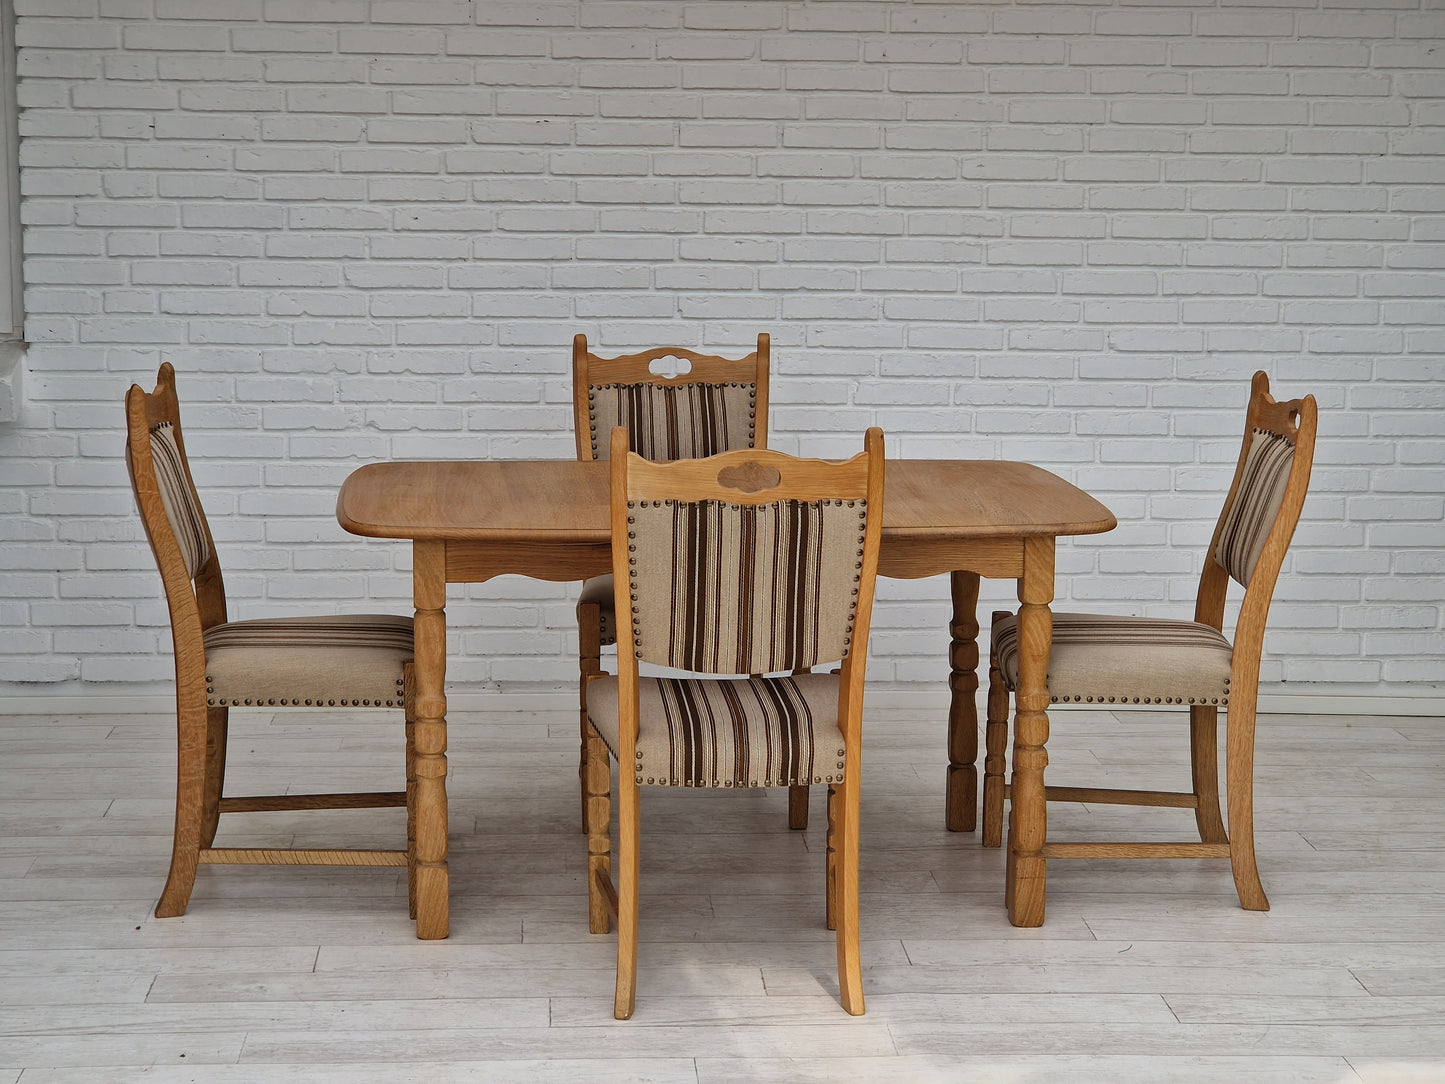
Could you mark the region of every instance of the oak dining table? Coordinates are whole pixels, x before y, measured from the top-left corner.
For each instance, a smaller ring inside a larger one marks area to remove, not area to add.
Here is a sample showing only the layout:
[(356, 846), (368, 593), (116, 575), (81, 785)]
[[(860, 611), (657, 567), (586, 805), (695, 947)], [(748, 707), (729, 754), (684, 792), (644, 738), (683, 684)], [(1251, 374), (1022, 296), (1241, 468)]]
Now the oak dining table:
[[(1107, 507), (1067, 481), (1037, 466), (1015, 461), (892, 459), (886, 465), (880, 576), (910, 579), (949, 574), (952, 604), (944, 823), (953, 831), (974, 830), (977, 804), (978, 597), (981, 576), (1017, 581), (1020, 643), (1005, 899), (1009, 919), (1015, 926), (1039, 926), (1044, 920), (1046, 811), (1044, 776), (1048, 731), (1046, 678), (1051, 640), (1057, 538), (1106, 532), (1117, 524)], [(560, 583), (611, 572), (608, 463), (561, 460), (381, 461), (356, 468), (339, 489), (336, 513), (340, 526), (356, 536), (411, 541), (415, 616), (415, 803), (416, 926), (419, 939), (446, 938), (450, 932), (446, 789), (446, 592), (448, 583), (479, 583), (507, 573)]]

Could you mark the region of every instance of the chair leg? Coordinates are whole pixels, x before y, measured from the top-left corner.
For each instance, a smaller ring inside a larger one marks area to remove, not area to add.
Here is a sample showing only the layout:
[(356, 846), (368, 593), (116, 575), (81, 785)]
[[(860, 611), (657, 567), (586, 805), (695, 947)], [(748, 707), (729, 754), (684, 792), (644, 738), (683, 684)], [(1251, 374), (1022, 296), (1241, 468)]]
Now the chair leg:
[(416, 723), (415, 703), (416, 699), (414, 662), (406, 662), (403, 667), (403, 700), (404, 714), (406, 819), (408, 906), (409, 917), (414, 920), (417, 916), (417, 824), (416, 805), (417, 787), (415, 731)]
[(228, 732), (228, 707), (207, 707), (206, 765), (200, 845), (209, 848), (213, 843), (218, 827), (220, 810), (219, 806), (224, 787)]
[(606, 745), (589, 725), (588, 774), (588, 858), (587, 869), (589, 912), (589, 931), (594, 934), (607, 934), (611, 928), (611, 905), (601, 884), (611, 878), (611, 813), (610, 806), (611, 772), (610, 755)]
[(199, 862), (205, 807), (208, 713), (202, 697), (193, 697), (194, 703), (182, 704), (178, 695), (177, 716), (177, 784), (172, 856), (168, 877), (155, 909), (157, 918), (176, 917), (185, 914), (193, 887)]
[(590, 834), (590, 826), (588, 822), (588, 766), (590, 725), (586, 705), (586, 692), (589, 681), (601, 672), (601, 608), (598, 603), (580, 603), (577, 610), (579, 638), (579, 696), (580, 730), (579, 777), (582, 807), (582, 830)]
[[(1005, 778), (1006, 770), (1010, 697), (1001, 672), (991, 652), (986, 713), (986, 745), (981, 842), (985, 847), (999, 847), (1002, 842)], [(1007, 616), (1006, 612), (994, 612), (994, 623)]]
[(836, 785), (828, 785), (826, 793), (825, 897), (825, 924), (827, 929), (837, 930), (837, 821), (839, 810), (838, 789)]
[(1230, 856), (1232, 872), (1241, 905), (1244, 909), (1264, 911), (1270, 908), (1257, 869), (1253, 828), (1253, 773), (1255, 717), (1255, 704), (1233, 704), (1227, 711), (1226, 734), (1226, 769)]
[(837, 858), (837, 872), (834, 880), (835, 888), (836, 945), (841, 1004), (850, 1015), (863, 1015), (865, 1008), (862, 981), (859, 924), (859, 772), (856, 764), (849, 762), (843, 783), (837, 786), (838, 793), (835, 804), (839, 807), (833, 828)]
[(635, 1007), (637, 956), (640, 822), (639, 788), (628, 766), (619, 765), (619, 848), (617, 936), (618, 940), (614, 1016), (618, 1019), (630, 1019)]
[(805, 785), (798, 785), (788, 787), (788, 827), (793, 830), (804, 830), (808, 827), (809, 809), (809, 787)]
[(1222, 818), (1219, 803), (1217, 732), (1217, 706), (1190, 705), (1191, 767), (1193, 790), (1196, 802), (1195, 814), (1201, 841), (1211, 843), (1229, 842)]

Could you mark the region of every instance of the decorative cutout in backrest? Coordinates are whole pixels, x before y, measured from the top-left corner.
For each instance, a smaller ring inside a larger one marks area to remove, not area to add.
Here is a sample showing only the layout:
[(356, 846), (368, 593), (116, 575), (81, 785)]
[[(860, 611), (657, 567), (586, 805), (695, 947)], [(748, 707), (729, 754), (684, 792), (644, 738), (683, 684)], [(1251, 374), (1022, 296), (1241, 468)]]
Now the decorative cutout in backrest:
[(753, 447), (756, 411), (756, 384), (688, 382), (671, 386), (651, 383), (594, 385), (587, 388), (593, 459), (608, 459), (611, 428), (620, 425), (629, 429), (630, 450), (654, 462), (702, 458), (723, 452)]
[(196, 501), (171, 423), (167, 422), (150, 429), (150, 450), (157, 486), (173, 534), (179, 546), (189, 577), (193, 580), (209, 559), (210, 555), (204, 523), (203, 513)]
[(867, 508), (866, 500), (779, 501), (761, 505), (741, 505), (720, 501), (666, 501), (629, 501), (629, 576), (635, 651), (640, 660), (696, 672), (716, 674), (762, 674), (784, 672), (844, 658), (849, 650), (857, 605)]
[(649, 362), (648, 369), (651, 374), (670, 380), (691, 373), (693, 366), (691, 360), (673, 355), (667, 355), (656, 358)]
[(749, 494), (753, 494), (766, 489), (776, 488), (781, 482), (781, 473), (774, 467), (767, 466), (754, 460), (736, 466), (725, 468), (718, 473), (717, 481), (720, 486)]
[(1282, 504), (1294, 457), (1294, 445), (1287, 437), (1258, 427), (1253, 433), (1234, 498), (1222, 517), (1223, 524), (1213, 558), (1234, 579), (1242, 585), (1247, 586)]

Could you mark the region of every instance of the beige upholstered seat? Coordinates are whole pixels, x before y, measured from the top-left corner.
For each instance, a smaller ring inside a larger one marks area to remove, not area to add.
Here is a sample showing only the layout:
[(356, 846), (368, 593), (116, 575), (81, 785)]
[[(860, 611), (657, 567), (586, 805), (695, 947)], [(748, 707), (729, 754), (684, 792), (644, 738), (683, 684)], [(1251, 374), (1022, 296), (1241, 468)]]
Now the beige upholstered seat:
[[(199, 864), (246, 864), (407, 866), (414, 918), (414, 827), (409, 796), (414, 788), (411, 696), (412, 618), (372, 614), (227, 621), (223, 575), (187, 462), (172, 367), (163, 363), (153, 394), (133, 385), (127, 396), (127, 461), (138, 506), (162, 578), (171, 617), (176, 676), (178, 763), (175, 825), (170, 873), (155, 912), (159, 918), (185, 914)], [(403, 708), (405, 788), (390, 792), (223, 797), (228, 715), (230, 707)], [(213, 846), (222, 812), (379, 807), (408, 806), (407, 845), (391, 850), (231, 848)]]
[[(662, 347), (606, 359), (589, 350), (585, 335), (577, 334), (573, 343), (574, 427), (577, 457), (583, 461), (608, 459), (611, 428), (621, 425), (629, 431), (629, 450), (655, 462), (705, 457), (726, 451), (767, 447), (770, 337), (759, 333), (755, 351), (735, 361), (682, 348)], [(616, 643), (613, 577), (609, 574), (585, 580), (578, 599), (580, 693), (584, 693), (590, 675), (601, 672), (601, 649)], [(790, 793), (789, 824), (795, 829), (807, 828), (807, 787), (798, 787)], [(583, 703), (579, 773), (585, 798), (587, 722)]]
[[(1187, 792), (1047, 786), (1047, 800), (1193, 808), (1200, 840), (1174, 843), (1045, 842), (1044, 857), (1229, 857), (1242, 906), (1260, 911), (1269, 908), (1254, 861), (1252, 771), (1258, 675), (1266, 618), (1275, 582), (1303, 505), (1313, 456), (1318, 411), (1313, 396), (1278, 404), (1270, 395), (1264, 372), (1255, 373), (1237, 469), (1207, 555), (1193, 621), (1055, 612), (1047, 681), (1050, 703), (1103, 706), (1145, 704), (1189, 707), (1193, 787)], [(993, 619), (984, 791), (983, 844), (998, 847), (1002, 838), (1004, 798), (1012, 791), (1004, 782), (1010, 694), (1017, 690), (1018, 629), (1016, 616), (1002, 611)], [(1219, 709), (1227, 711), (1226, 771), (1229, 824), (1226, 832), (1219, 808), (1216, 730)], [(1227, 584), (1231, 577), (1246, 589), (1232, 643), (1222, 630)], [(1063, 767), (1051, 756), (1050, 772)]]
[[(583, 694), (588, 726), (589, 925), (593, 933), (607, 933), (613, 915), (618, 918), (618, 961), (615, 1015), (624, 1020), (633, 1012), (637, 953), (639, 790), (642, 786), (733, 788), (827, 785), (829, 802), (827, 920), (836, 933), (841, 1001), (849, 1013), (863, 1013), (857, 908), (858, 789), (864, 666), (881, 527), (883, 470), (882, 433), (869, 429), (864, 453), (842, 464), (798, 459), (765, 450), (745, 450), (687, 462), (653, 463), (627, 451), (627, 431), (615, 428), (611, 448), (613, 576), (628, 587), (618, 595), (619, 675), (591, 674)], [(611, 878), (609, 754), (619, 761), (618, 880)], [(639, 661), (688, 673), (683, 677), (640, 677)], [(809, 673), (808, 668), (839, 661), (840, 670)]]

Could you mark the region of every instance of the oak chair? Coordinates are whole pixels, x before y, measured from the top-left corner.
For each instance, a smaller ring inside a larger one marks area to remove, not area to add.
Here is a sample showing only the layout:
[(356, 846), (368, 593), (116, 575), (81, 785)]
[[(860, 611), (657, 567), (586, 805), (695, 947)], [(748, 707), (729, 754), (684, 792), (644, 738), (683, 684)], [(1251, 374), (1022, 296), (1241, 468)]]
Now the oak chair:
[[(883, 441), (881, 429), (867, 431), (864, 452), (843, 463), (799, 459), (766, 450), (738, 451), (690, 462), (654, 463), (628, 451), (626, 430), (616, 428), (611, 441), (612, 547), (615, 581), (628, 587), (618, 595), (619, 675), (592, 674), (584, 692), (588, 720), (588, 851), (589, 929), (605, 934), (617, 918), (618, 948), (614, 1016), (629, 1019), (635, 1003), (640, 849), (640, 791), (643, 786), (732, 787), (828, 785), (826, 919), (835, 932), (841, 1003), (854, 1016), (864, 1012), (858, 932), (858, 844), (862, 701), (866, 653), (882, 521)], [(619, 820), (617, 878), (612, 879), (609, 756), (618, 759)], [(640, 661), (688, 672), (686, 677), (639, 677)], [(824, 674), (801, 671), (836, 660), (842, 665)]]
[[(663, 347), (611, 358), (601, 358), (590, 350), (584, 333), (573, 339), (574, 430), (578, 460), (608, 459), (611, 428), (619, 424), (630, 430), (630, 450), (654, 461), (700, 458), (726, 451), (767, 447), (770, 336), (761, 332), (754, 351), (736, 361), (677, 347)], [(612, 575), (585, 580), (576, 607), (579, 635), (579, 694), (583, 697), (590, 675), (601, 672), (601, 648), (616, 644)], [(789, 825), (796, 830), (808, 827), (808, 788), (790, 790)], [(581, 706), (581, 749), (579, 764), (585, 817), (587, 725), (584, 702)], [(685, 362), (687, 370), (670, 362)]]
[[(1055, 612), (1048, 680), (1050, 703), (1102, 706), (1132, 704), (1188, 705), (1193, 789), (1187, 792), (1046, 786), (1046, 800), (1194, 809), (1199, 842), (1045, 842), (1044, 858), (1229, 858), (1242, 907), (1253, 910), (1269, 909), (1256, 866), (1253, 826), (1253, 762), (1259, 670), (1267, 615), (1276, 581), (1306, 495), (1316, 438), (1317, 406), (1313, 396), (1279, 403), (1270, 395), (1267, 375), (1255, 373), (1236, 471), (1204, 563), (1193, 621)], [(1008, 611), (993, 614), (987, 718), (982, 843), (988, 847), (1001, 845), (1004, 799), (1012, 793), (1004, 778), (1010, 694), (1017, 688), (1018, 622)], [(1226, 709), (1227, 831), (1220, 812), (1216, 730), (1219, 709)], [(1227, 589), (1231, 577), (1246, 589), (1231, 640), (1222, 632)]]
[[(365, 614), (228, 621), (221, 565), (188, 465), (172, 365), (161, 364), (153, 393), (133, 384), (126, 397), (127, 435), (126, 458), (136, 502), (165, 588), (174, 648), (178, 758), (173, 850), (168, 877), (155, 911), (158, 918), (185, 914), (200, 864), (351, 865), (408, 868), (410, 914), (415, 917), (415, 824), (411, 797), (415, 789), (412, 695), (413, 630), (411, 617)], [(389, 792), (223, 797), (229, 708), (386, 708), (404, 711), (406, 788)], [(233, 812), (388, 807), (407, 806), (407, 845), (393, 850), (214, 847), (220, 814)]]

